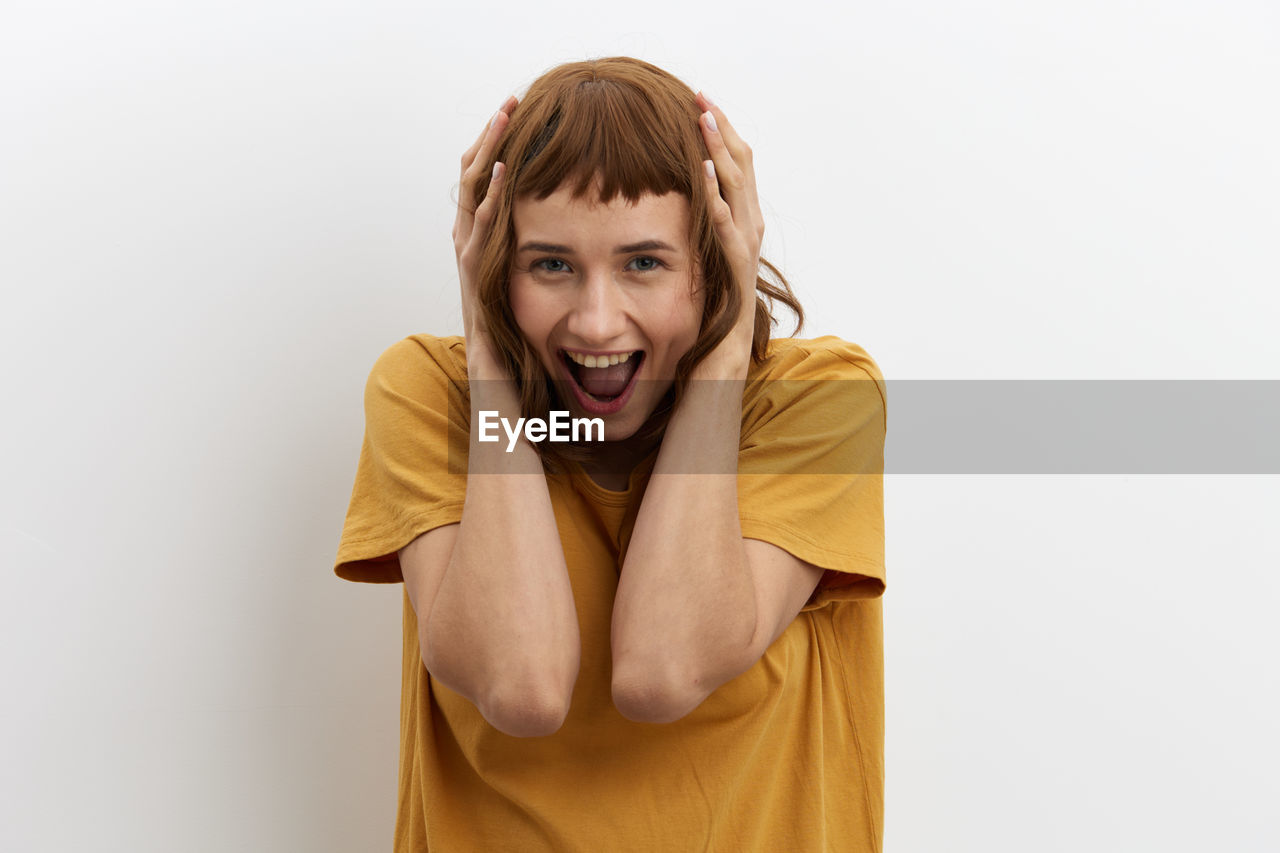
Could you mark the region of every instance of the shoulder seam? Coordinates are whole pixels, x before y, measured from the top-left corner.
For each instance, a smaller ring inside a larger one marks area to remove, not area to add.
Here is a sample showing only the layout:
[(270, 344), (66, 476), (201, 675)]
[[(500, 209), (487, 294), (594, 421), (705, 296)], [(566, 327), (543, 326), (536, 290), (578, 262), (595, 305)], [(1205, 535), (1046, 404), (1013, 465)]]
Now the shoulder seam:
[(864, 366), (855, 362), (848, 362), (861, 371), (874, 383), (881, 400), (882, 421), (887, 436), (887, 402), (885, 390), (881, 386), (881, 380), (871, 374), (869, 370)]
[[(887, 398), (885, 390), (882, 386), (882, 380), (873, 374), (860, 361), (850, 357), (838, 346), (827, 346), (820, 348), (809, 346), (802, 346), (802, 344), (809, 344), (818, 339), (800, 340), (792, 339), (792, 346), (800, 348), (807, 354), (830, 353), (841, 361), (854, 367), (866, 375), (874, 384), (881, 399), (882, 422), (887, 436)], [(857, 346), (865, 352), (865, 348), (841, 338), (836, 338), (840, 343), (852, 346)], [(871, 358), (868, 352), (866, 357)]]

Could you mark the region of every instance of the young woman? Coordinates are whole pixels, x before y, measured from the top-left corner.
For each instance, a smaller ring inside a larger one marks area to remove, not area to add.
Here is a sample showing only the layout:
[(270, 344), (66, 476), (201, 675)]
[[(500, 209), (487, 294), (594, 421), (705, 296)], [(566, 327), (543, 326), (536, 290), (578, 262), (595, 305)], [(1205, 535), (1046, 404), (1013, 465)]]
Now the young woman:
[[(509, 97), (462, 159), (462, 194), (454, 230), (465, 335), (411, 335), (380, 356), (366, 386), (366, 437), (334, 571), (349, 581), (404, 582), (404, 659), (396, 850), (713, 851), (881, 850), (883, 803), (883, 679), (881, 601), (884, 585), (882, 473), (886, 417), (881, 373), (864, 349), (834, 337), (769, 339), (775, 299), (802, 313), (785, 280), (759, 255), (763, 226), (750, 151), (721, 109), (658, 67), (617, 57), (559, 66), (534, 82), (522, 101)], [(557, 413), (602, 424), (602, 431), (564, 443), (519, 426)]]

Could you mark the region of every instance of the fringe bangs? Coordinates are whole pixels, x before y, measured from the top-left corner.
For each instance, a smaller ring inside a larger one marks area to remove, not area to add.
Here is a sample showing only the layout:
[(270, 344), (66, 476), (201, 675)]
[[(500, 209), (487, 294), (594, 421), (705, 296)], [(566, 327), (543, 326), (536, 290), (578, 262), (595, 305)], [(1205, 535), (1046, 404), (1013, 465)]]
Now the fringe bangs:
[(663, 195), (673, 191), (690, 198), (694, 191), (692, 180), (701, 161), (697, 108), (691, 92), (674, 91), (657, 101), (642, 88), (606, 79), (567, 79), (533, 103), (521, 104), (530, 111), (524, 130), (529, 139), (510, 138), (511, 153), (524, 152), (514, 180), (513, 196), (544, 199), (563, 186), (571, 187), (574, 198), (582, 198), (599, 187), (599, 199), (606, 204), (620, 195), (632, 204), (647, 194)]

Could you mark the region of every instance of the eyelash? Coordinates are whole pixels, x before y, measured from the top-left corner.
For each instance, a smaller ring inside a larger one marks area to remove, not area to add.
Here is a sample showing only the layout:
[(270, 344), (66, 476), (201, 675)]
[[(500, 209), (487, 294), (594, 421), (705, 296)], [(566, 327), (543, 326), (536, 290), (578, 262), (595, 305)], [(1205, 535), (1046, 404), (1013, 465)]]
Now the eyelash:
[[(653, 272), (666, 266), (663, 262), (656, 258), (651, 256), (637, 256), (631, 260), (628, 265), (632, 262), (642, 260), (653, 262), (653, 266), (645, 269), (639, 269), (635, 271), (642, 273)], [(545, 258), (534, 262), (530, 269), (553, 273), (557, 273), (565, 271), (561, 269), (553, 270), (546, 269), (543, 265), (549, 263), (558, 263), (565, 264), (564, 260), (557, 258)]]

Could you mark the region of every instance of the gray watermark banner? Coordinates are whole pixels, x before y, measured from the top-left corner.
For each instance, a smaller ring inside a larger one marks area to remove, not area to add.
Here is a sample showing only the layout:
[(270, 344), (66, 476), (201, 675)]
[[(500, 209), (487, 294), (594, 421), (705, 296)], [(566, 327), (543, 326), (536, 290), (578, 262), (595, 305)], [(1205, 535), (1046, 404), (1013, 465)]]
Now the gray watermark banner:
[[(886, 380), (883, 384), (867, 379), (754, 381), (745, 384), (737, 473), (874, 475), (879, 474), (919, 474), (1280, 475), (1280, 380)], [(461, 417), (450, 420), (450, 471), (465, 474), (469, 434)], [(714, 405), (733, 384), (691, 382), (681, 405)], [(724, 473), (694, 454), (676, 459), (670, 469), (680, 473)], [(504, 411), (512, 431), (489, 422), (489, 433), (503, 449), (512, 444), (517, 415)], [(652, 406), (667, 386), (638, 384), (628, 406), (645, 399)], [(605, 465), (601, 471), (629, 471), (639, 456), (622, 454), (628, 461)], [(553, 406), (574, 418), (590, 416), (556, 402)], [(598, 442), (573, 442), (593, 455), (602, 447)], [(534, 443), (548, 439), (549, 430), (533, 431)], [(465, 387), (455, 404), (470, 405)], [(520, 429), (520, 440), (528, 442), (530, 434)], [(479, 418), (472, 412), (472, 430)]]
[(1168, 474), (1257, 475), (1280, 474), (1280, 380), (886, 380), (888, 407), (886, 474)]

